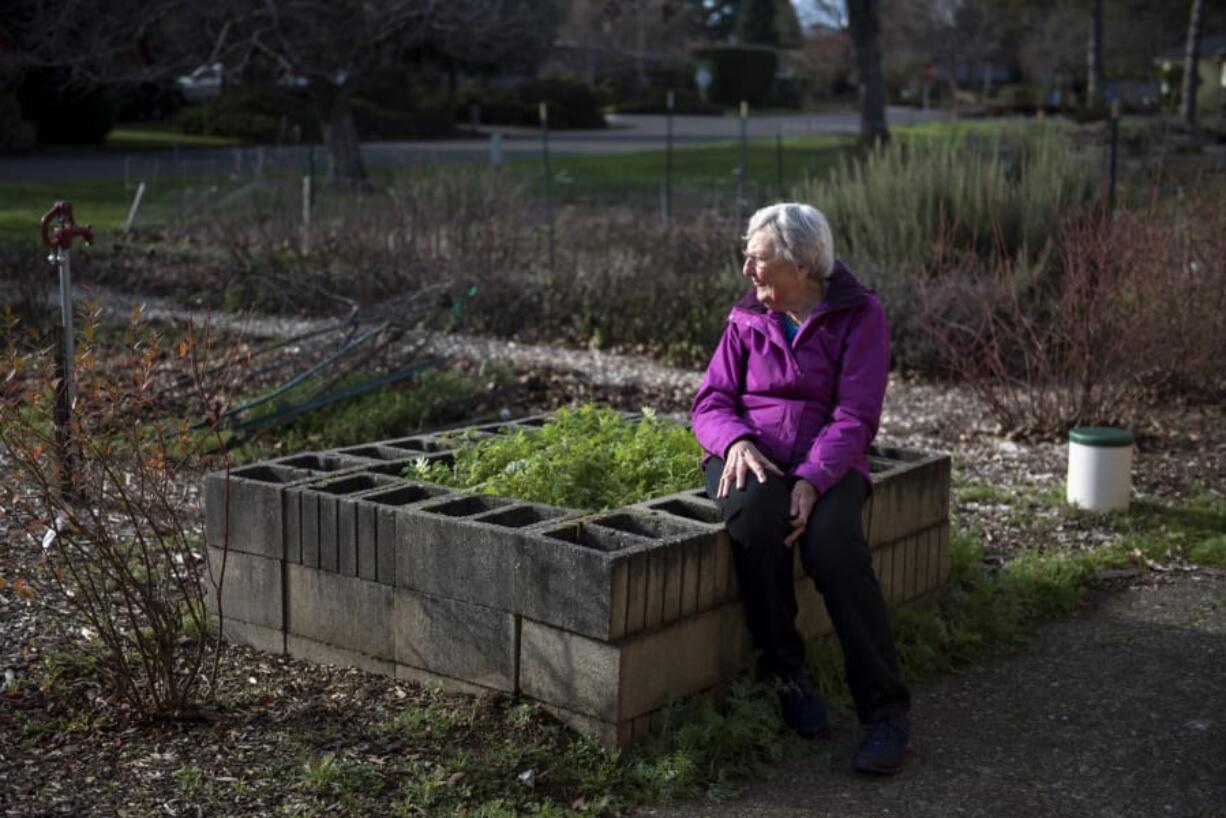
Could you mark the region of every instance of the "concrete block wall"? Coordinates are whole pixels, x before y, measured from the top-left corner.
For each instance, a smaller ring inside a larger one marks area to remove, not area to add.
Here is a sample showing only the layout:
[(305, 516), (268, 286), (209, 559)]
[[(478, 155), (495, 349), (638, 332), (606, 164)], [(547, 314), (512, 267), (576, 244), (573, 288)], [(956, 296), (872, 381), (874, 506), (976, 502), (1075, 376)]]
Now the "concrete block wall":
[[(416, 458), (449, 458), (456, 433), (389, 440), (327, 452), (304, 453), (208, 477), (205, 487), (210, 574), (223, 580), (208, 599), (216, 621), (219, 600), (227, 640), (319, 662), (346, 665), (465, 691), (495, 690), (531, 697), (573, 727), (611, 746), (623, 746), (646, 731), (668, 702), (713, 686), (746, 666), (753, 648), (743, 618), (728, 538), (713, 504), (699, 488), (606, 512), (591, 514), (416, 482), (400, 476)], [(949, 458), (880, 446), (871, 451), (875, 490), (863, 514), (875, 569), (887, 599), (906, 604), (943, 586), (949, 574)], [(796, 561), (801, 633), (812, 639), (832, 630), (821, 599)], [(472, 431), (479, 435), (540, 427), (543, 416)]]

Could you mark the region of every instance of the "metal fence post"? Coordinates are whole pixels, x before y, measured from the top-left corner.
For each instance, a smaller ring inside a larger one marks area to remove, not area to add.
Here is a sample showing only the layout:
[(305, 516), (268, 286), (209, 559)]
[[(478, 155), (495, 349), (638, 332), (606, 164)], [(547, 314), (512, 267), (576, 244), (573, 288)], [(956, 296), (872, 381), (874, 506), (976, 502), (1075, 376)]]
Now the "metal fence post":
[(783, 146), (782, 127), (777, 127), (776, 142), (776, 158), (777, 172), (778, 194), (781, 201), (785, 198), (783, 150)]
[(673, 141), (673, 116), (675, 104), (675, 92), (671, 89), (667, 91), (666, 106), (667, 110), (666, 129), (665, 178), (664, 203), (664, 220), (666, 224), (671, 220), (672, 210), (672, 163)]
[(1110, 120), (1109, 178), (1108, 203), (1108, 210), (1113, 212), (1116, 204), (1117, 167), (1118, 136), (1121, 107), (1119, 98), (1112, 101)]
[[(74, 220), (71, 202), (59, 201), (40, 219), (40, 229), (43, 243), (52, 249), (48, 260), (58, 268), (62, 317), (61, 326), (58, 330), (62, 343), (56, 345), (56, 362), (59, 378), (54, 416), (56, 445), (58, 449), (61, 491), (71, 494), (74, 472), (74, 457), (72, 449), (71, 430), (72, 407), (75, 397), (74, 366), (75, 356), (71, 284), (70, 247), (74, 238), (83, 238), (88, 245), (93, 240), (92, 225), (77, 226)], [(52, 221), (59, 219), (59, 226), (52, 228)]]
[(541, 102), (539, 106), (539, 115), (542, 138), (542, 151), (544, 175), (544, 189), (547, 223), (548, 257), (549, 269), (553, 271), (555, 260), (554, 231), (554, 223), (551, 188), (552, 182), (548, 134), (548, 111), (546, 102)]
[(739, 164), (736, 172), (735, 211), (735, 220), (739, 231), (744, 214), (745, 197), (745, 186), (747, 171), (747, 133), (748, 101), (742, 100), (740, 104), (740, 131)]

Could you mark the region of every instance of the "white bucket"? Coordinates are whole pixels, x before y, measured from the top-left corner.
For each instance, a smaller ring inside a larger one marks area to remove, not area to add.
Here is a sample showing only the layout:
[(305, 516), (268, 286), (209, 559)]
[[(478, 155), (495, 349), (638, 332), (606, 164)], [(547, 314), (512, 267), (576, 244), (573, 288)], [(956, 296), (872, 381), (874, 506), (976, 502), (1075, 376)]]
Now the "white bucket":
[(1077, 427), (1069, 432), (1069, 458), (1067, 482), (1067, 500), (1069, 504), (1091, 511), (1124, 511), (1129, 507), (1131, 488), (1131, 469), (1134, 447), (1134, 437), (1127, 430), (1109, 427)]

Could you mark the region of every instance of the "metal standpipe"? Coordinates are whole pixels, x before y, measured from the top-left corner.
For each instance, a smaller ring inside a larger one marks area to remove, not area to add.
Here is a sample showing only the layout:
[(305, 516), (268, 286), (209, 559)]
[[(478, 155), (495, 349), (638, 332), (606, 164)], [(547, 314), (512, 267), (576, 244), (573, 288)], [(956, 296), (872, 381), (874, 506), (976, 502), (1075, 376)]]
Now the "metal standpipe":
[[(70, 249), (73, 239), (82, 238), (89, 245), (93, 240), (92, 225), (76, 225), (71, 203), (59, 201), (40, 220), (41, 239), (51, 250), (48, 260), (58, 268), (62, 317), (62, 345), (58, 351), (63, 360), (57, 362), (61, 386), (57, 393), (55, 412), (56, 439), (59, 452), (61, 486), (67, 489), (72, 483), (71, 415), (76, 393), (74, 371), (75, 354), (71, 276)], [(52, 225), (58, 219), (58, 226)]]

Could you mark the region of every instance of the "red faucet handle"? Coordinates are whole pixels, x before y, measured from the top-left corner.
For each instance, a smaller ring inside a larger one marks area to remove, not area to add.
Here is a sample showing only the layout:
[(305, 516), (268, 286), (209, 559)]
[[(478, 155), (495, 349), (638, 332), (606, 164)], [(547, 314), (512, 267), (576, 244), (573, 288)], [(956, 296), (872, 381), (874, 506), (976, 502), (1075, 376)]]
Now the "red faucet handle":
[[(45, 244), (51, 247), (67, 249), (75, 238), (80, 237), (88, 244), (92, 244), (93, 238), (92, 225), (77, 225), (74, 220), (72, 203), (64, 201), (58, 201), (42, 217), (40, 221), (41, 236)], [(52, 221), (59, 219), (59, 225), (52, 228)]]

